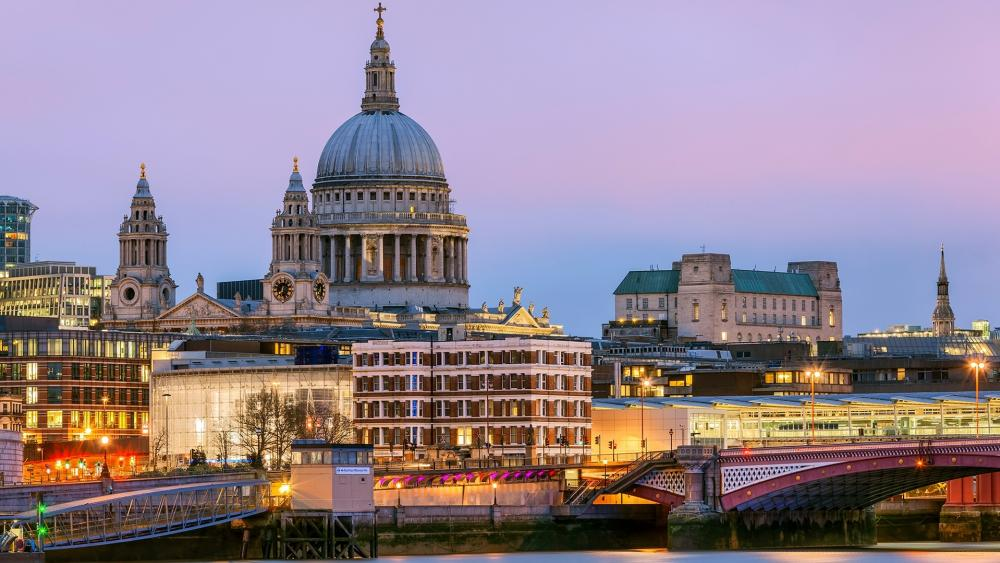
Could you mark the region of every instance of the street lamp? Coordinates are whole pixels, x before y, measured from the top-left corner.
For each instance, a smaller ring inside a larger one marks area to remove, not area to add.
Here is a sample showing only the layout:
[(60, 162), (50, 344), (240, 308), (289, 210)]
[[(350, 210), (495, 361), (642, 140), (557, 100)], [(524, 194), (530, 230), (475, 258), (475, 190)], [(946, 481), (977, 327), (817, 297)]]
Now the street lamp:
[(644, 456), (646, 452), (646, 441), (644, 431), (644, 398), (647, 390), (650, 386), (650, 382), (648, 378), (643, 378), (640, 388), (640, 404), (641, 448)]
[(986, 365), (982, 360), (974, 360), (970, 362), (970, 367), (974, 369), (975, 389), (975, 430), (977, 439), (980, 435), (980, 424), (979, 420), (980, 416), (979, 410), (980, 406), (979, 389), (979, 378), (981, 370), (985, 369)]
[(497, 488), (498, 486), (496, 482), (492, 482), (493, 496), (493, 506), (497, 506)]
[(397, 507), (401, 507), (401, 491), (402, 485), (401, 481), (396, 483), (397, 495)]
[(109, 478), (111, 477), (110, 471), (108, 463), (108, 454), (107, 449), (110, 441), (108, 436), (102, 436), (100, 440), (101, 445), (104, 452), (104, 463), (102, 467), (101, 475), (102, 479)]
[[(168, 462), (167, 469), (169, 471), (169, 459), (170, 454), (169, 439), (170, 434), (169, 427), (169, 414), (170, 410), (168, 405), (169, 399), (172, 395), (169, 393), (163, 393), (162, 396), (164, 399), (165, 427), (165, 455)], [(157, 452), (153, 452), (155, 456)]]
[(673, 451), (673, 438), (674, 432), (673, 428), (672, 428), (668, 430), (668, 434), (670, 443), (670, 450)]
[(608, 484), (607, 463), (609, 462), (605, 459), (602, 459), (603, 468), (604, 472), (604, 488), (607, 488)]
[(812, 441), (815, 441), (816, 435), (815, 410), (815, 382), (822, 374), (818, 371), (807, 371), (806, 374), (810, 384), (811, 406), (811, 433)]

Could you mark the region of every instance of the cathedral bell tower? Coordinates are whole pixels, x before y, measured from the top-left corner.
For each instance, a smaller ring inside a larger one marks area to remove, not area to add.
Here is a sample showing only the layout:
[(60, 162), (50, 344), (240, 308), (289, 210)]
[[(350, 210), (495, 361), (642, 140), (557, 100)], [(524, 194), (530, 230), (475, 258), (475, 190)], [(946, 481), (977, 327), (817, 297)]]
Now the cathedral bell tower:
[(110, 288), (111, 318), (118, 320), (141, 320), (152, 319), (175, 304), (176, 283), (171, 279), (167, 261), (167, 242), (168, 234), (162, 217), (156, 215), (155, 202), (151, 194), (146, 174), (145, 163), (140, 165), (140, 175), (132, 201), (129, 214), (123, 218), (118, 235), (119, 243), (119, 267)]
[(327, 313), (328, 279), (320, 272), (319, 251), (319, 236), (315, 215), (309, 210), (309, 201), (299, 170), (297, 156), (293, 160), (293, 169), (282, 203), (282, 208), (278, 210), (271, 226), (272, 240), (272, 258), (268, 274), (263, 281), (264, 296), (269, 314), (282, 316), (306, 313)]
[(942, 245), (940, 253), (940, 262), (939, 277), (937, 283), (937, 299), (935, 308), (932, 317), (932, 325), (935, 336), (949, 336), (953, 333), (955, 324), (955, 319), (953, 311), (950, 305), (949, 290), (949, 284), (945, 267), (944, 246)]

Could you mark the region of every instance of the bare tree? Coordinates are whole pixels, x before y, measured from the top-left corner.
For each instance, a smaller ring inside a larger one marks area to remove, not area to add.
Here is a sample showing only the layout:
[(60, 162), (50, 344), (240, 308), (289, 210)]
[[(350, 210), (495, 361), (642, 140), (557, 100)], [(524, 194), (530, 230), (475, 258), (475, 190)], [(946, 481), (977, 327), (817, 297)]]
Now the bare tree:
[(235, 446), (232, 435), (233, 433), (231, 427), (227, 427), (216, 431), (212, 437), (214, 446), (218, 452), (217, 459), (221, 463), (223, 468), (228, 468), (228, 461), (234, 452)]
[(258, 392), (250, 394), (244, 398), (236, 419), (237, 431), (241, 445), (250, 464), (257, 468), (263, 468), (264, 455), (271, 447), (274, 442), (274, 430), (278, 411), (275, 406), (278, 401), (278, 395), (276, 391), (263, 388)]
[(150, 439), (149, 450), (149, 455), (148, 466), (151, 470), (156, 471), (158, 466), (158, 462), (165, 449), (167, 434), (165, 428), (161, 428), (159, 432), (155, 436)]
[(274, 437), (271, 449), (272, 455), (271, 469), (279, 470), (283, 468), (285, 457), (290, 452), (292, 441), (296, 438), (302, 436), (301, 430), (303, 423), (304, 411), (291, 400), (276, 400), (274, 405), (275, 413), (273, 433)]
[(298, 433), (302, 436), (323, 440), (328, 443), (348, 443), (354, 441), (354, 426), (350, 419), (332, 408), (329, 402), (316, 402), (305, 408), (305, 414), (301, 420), (302, 427)]

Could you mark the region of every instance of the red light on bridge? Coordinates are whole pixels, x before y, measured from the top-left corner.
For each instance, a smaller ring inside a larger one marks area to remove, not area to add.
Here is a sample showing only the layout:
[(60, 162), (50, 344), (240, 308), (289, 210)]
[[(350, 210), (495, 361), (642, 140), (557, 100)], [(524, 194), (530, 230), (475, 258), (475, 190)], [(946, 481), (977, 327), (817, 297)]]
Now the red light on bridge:
[(741, 453), (742, 453), (743, 456), (748, 457), (751, 455), (751, 451), (750, 448), (743, 448)]

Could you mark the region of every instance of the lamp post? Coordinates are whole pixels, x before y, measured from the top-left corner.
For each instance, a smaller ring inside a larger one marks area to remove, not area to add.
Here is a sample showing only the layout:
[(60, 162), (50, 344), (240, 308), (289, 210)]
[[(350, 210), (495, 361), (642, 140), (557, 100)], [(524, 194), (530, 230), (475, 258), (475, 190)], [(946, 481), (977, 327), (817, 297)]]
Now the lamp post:
[(975, 434), (977, 438), (980, 436), (980, 414), (979, 381), (980, 371), (984, 369), (987, 365), (981, 360), (973, 360), (970, 364), (974, 371), (975, 389)]
[(100, 442), (104, 451), (104, 461), (101, 474), (102, 479), (111, 478), (110, 469), (108, 463), (108, 446), (110, 441), (108, 436), (101, 436)]
[(646, 389), (650, 387), (650, 382), (647, 378), (643, 378), (640, 388), (640, 423), (641, 445), (641, 449), (644, 456), (646, 452), (646, 441), (644, 431), (644, 398), (646, 393)]
[(812, 441), (815, 441), (816, 435), (815, 410), (815, 380), (821, 376), (821, 372), (817, 371), (807, 371), (806, 374), (810, 382), (811, 408), (811, 435)]
[(493, 498), (493, 506), (497, 506), (497, 490), (498, 486), (496, 482), (492, 482)]
[(397, 507), (401, 507), (401, 490), (402, 486), (401, 482), (397, 482), (396, 484), (397, 494)]
[(673, 451), (673, 438), (674, 432), (673, 428), (672, 428), (668, 430), (669, 441), (670, 445), (670, 450)]
[(609, 462), (605, 459), (602, 459), (603, 468), (604, 472), (604, 487), (606, 488), (608, 484), (607, 463)]
[(169, 457), (170, 453), (169, 440), (170, 433), (169, 428), (169, 404), (168, 406), (169, 399), (172, 395), (169, 393), (163, 393), (162, 396), (164, 399), (165, 427), (165, 456), (168, 463), (166, 468), (169, 472)]

